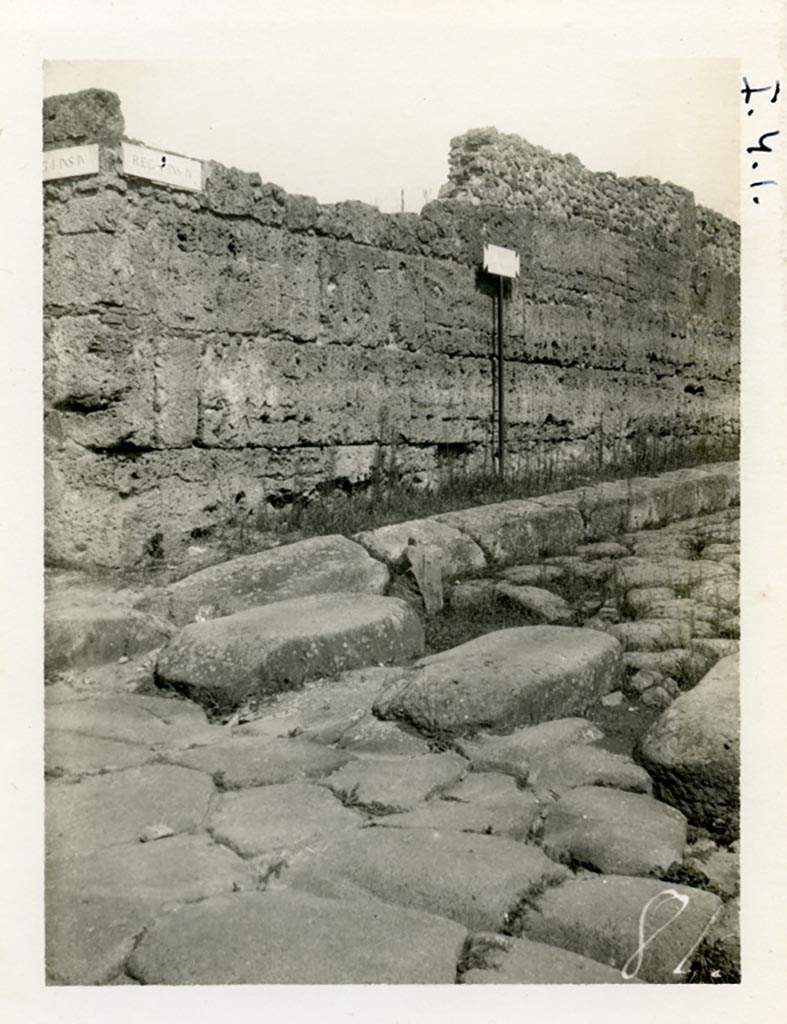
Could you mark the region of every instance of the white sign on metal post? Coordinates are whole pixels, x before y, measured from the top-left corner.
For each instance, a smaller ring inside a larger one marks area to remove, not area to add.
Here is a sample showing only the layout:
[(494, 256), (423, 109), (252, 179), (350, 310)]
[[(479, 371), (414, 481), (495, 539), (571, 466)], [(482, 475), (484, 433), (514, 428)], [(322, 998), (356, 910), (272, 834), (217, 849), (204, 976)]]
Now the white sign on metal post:
[(503, 277), (514, 278), (519, 276), (520, 268), (520, 260), (519, 255), (516, 251), (494, 245), (486, 244), (483, 251), (483, 267), (488, 273)]
[(122, 169), (124, 174), (140, 177), (156, 182), (191, 191), (202, 191), (202, 163), (198, 160), (190, 159), (128, 143), (122, 143), (123, 160)]
[(99, 148), (97, 144), (47, 150), (43, 154), (42, 176), (44, 181), (98, 173), (99, 169)]

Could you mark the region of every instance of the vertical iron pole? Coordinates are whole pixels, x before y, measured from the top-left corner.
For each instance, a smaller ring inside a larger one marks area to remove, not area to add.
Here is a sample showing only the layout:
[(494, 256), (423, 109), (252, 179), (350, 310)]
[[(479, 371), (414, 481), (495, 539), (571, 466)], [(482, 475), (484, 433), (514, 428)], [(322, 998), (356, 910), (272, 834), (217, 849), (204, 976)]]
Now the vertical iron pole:
[(505, 455), (505, 431), (504, 394), (504, 317), (503, 313), (504, 307), (504, 278), (498, 274), (498, 294), (497, 311), (498, 315), (497, 330), (497, 372), (498, 394), (498, 474), (500, 478), (504, 479)]

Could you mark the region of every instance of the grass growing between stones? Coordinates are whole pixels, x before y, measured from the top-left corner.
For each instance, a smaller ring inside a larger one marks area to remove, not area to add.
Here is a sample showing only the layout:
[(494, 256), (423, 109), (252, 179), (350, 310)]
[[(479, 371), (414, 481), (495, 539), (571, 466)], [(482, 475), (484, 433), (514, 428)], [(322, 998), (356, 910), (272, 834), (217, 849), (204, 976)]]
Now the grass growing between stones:
[(739, 458), (739, 437), (732, 435), (689, 442), (668, 432), (666, 423), (647, 421), (613, 443), (601, 433), (602, 443), (597, 458), (558, 462), (555, 445), (547, 445), (509, 461), (518, 467), (503, 480), (493, 471), (468, 472), (452, 460), (441, 463), (435, 472), (437, 482), (431, 487), (415, 486), (399, 467), (395, 445), (379, 459), (368, 480), (352, 484), (346, 481), (328, 481), (303, 491), (294, 484), (291, 490), (272, 495), (258, 507), (249, 507), (244, 494), (226, 495), (226, 487), (217, 480), (221, 516), (215, 527), (204, 529), (194, 541), (207, 540), (218, 544), (230, 555), (257, 550), (266, 539), (294, 540), (309, 536), (340, 534), (348, 536), (382, 526), (456, 510), (515, 499), (527, 499), (554, 492), (715, 462)]
[(485, 634), (499, 630), (536, 624), (538, 620), (527, 613), (490, 593), (481, 597), (470, 607), (453, 608), (449, 607), (432, 616), (426, 617), (424, 622), (425, 638), (425, 654), (429, 655), (453, 648)]

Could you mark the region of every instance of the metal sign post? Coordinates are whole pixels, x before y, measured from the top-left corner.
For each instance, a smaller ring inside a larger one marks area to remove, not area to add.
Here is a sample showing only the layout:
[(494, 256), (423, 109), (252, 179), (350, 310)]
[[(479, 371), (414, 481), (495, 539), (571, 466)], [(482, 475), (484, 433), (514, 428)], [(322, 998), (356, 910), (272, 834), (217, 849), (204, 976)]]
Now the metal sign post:
[(520, 265), (519, 255), (515, 251), (492, 245), (484, 245), (483, 264), (484, 270), (498, 277), (497, 317), (497, 397), (498, 419), (498, 475), (503, 479), (505, 470), (506, 424), (504, 406), (504, 278), (514, 278), (519, 275)]

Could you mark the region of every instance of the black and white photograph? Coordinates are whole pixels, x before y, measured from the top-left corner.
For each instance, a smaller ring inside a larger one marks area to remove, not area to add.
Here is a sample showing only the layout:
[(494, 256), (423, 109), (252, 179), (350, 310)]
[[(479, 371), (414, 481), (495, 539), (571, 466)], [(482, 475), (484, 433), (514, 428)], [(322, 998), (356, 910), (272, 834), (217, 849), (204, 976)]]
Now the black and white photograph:
[[(306, 986), (314, 1015), (365, 993), (363, 1019), (440, 1019), (550, 1012), (565, 997), (606, 1019), (641, 1004), (641, 1019), (776, 1018), (783, 975), (783, 697), (772, 672), (784, 653), (785, 342), (784, 332), (785, 20), (780, 5), (572, 3), (295, 3), (73, 6), (41, 5), (38, 22), (7, 2), (4, 19), (19, 41), (21, 111), (7, 91), (0, 156), (17, 155), (22, 121), (30, 154), (21, 176), (33, 221), (17, 263), (9, 232), (0, 278), (23, 315), (9, 351), (4, 446), (23, 462), (7, 471), (7, 583), (8, 631), (9, 858), (13, 913), (42, 917), (23, 963), (39, 1002), (26, 1008), (19, 975), (1, 989), (15, 1020), (93, 1020), (71, 1000), (106, 988), (103, 1012), (172, 1021), (176, 996), (220, 1009), (238, 986), (253, 1013)], [(12, 840), (22, 810), (34, 818), (26, 857)]]

